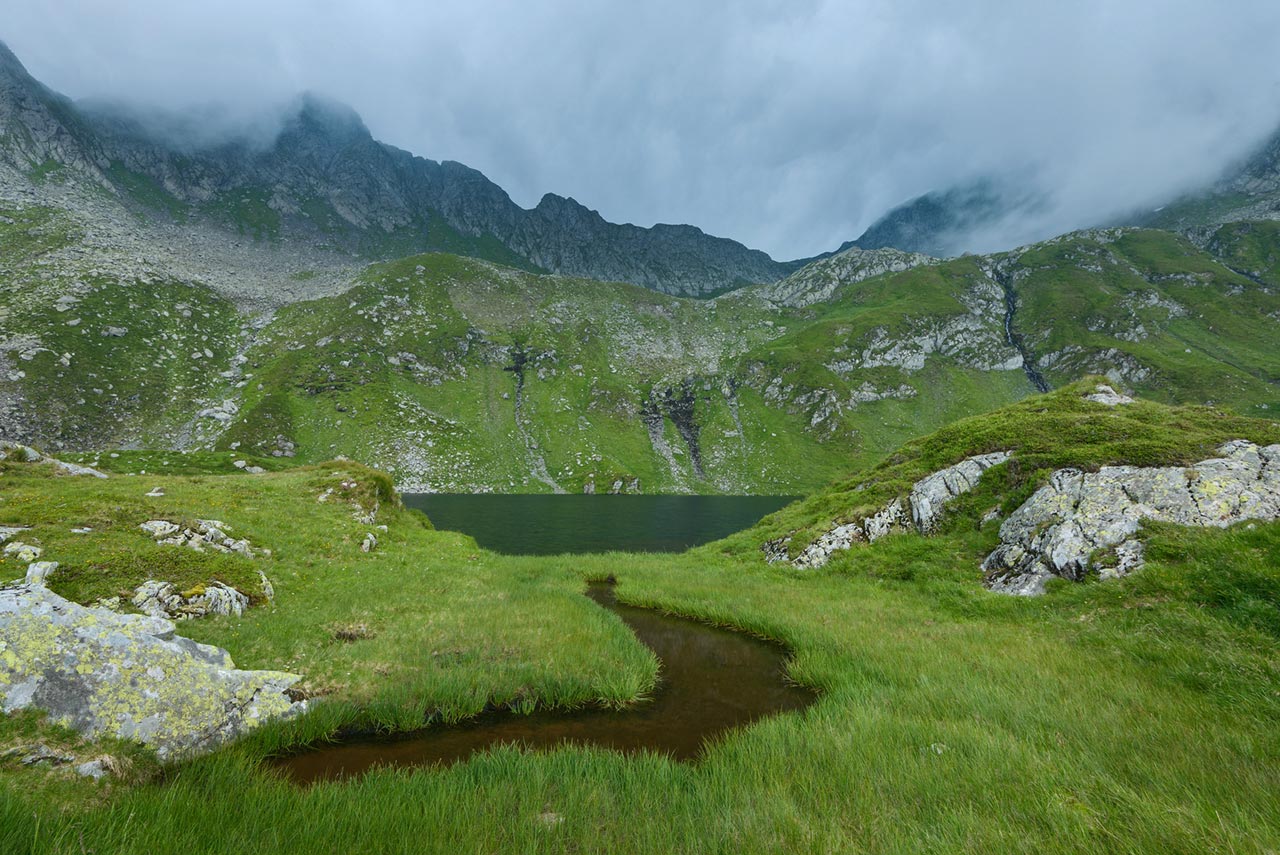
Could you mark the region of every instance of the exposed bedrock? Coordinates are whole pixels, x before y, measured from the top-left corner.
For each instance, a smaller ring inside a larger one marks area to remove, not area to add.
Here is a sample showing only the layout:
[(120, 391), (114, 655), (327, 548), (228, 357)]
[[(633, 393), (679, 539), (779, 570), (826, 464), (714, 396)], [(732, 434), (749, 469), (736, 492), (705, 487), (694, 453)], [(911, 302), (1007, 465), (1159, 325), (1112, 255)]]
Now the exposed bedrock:
[(1273, 520), (1280, 516), (1280, 444), (1264, 447), (1238, 439), (1219, 448), (1221, 456), (1186, 467), (1150, 467), (1110, 466), (1091, 473), (1068, 468), (1055, 472), (1046, 484), (1004, 521), (1000, 530), (1001, 544), (985, 559), (986, 584), (992, 591), (1020, 595), (1043, 594), (1046, 582), (1054, 576), (1078, 581), (1093, 571), (1106, 578), (1127, 574), (1143, 565), (1141, 542), (1135, 536), (1142, 521), (1149, 520), (1192, 526), (1224, 527), (1243, 520)]
[(1007, 461), (1011, 456), (1009, 452), (1001, 451), (968, 458), (953, 466), (938, 471), (914, 483), (905, 507), (900, 497), (895, 499), (876, 513), (857, 522), (836, 524), (806, 547), (793, 560), (789, 556), (789, 537), (766, 542), (762, 548), (769, 563), (789, 562), (798, 567), (815, 568), (824, 566), (835, 552), (848, 549), (858, 542), (873, 542), (892, 532), (912, 528), (926, 535), (935, 528), (946, 505), (959, 496), (972, 490), (987, 469)]

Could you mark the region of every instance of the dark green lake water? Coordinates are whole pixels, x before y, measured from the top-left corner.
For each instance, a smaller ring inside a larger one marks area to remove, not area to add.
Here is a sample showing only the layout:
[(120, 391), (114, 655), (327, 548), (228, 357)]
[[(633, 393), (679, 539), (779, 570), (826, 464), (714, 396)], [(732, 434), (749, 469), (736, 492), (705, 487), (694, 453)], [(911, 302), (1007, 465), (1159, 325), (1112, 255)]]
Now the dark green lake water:
[(579, 495), (404, 494), (405, 505), (425, 512), (438, 529), (457, 531), (473, 536), (481, 547), (505, 554), (539, 555), (611, 551), (654, 552), (678, 552), (748, 528), (764, 516), (793, 501), (794, 497), (764, 496)]

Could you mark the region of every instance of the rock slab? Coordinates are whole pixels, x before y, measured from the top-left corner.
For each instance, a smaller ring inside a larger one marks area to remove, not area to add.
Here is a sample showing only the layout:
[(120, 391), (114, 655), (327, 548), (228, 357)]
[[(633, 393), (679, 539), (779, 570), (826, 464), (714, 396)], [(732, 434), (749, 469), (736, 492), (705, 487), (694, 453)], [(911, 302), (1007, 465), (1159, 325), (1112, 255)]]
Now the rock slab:
[(1091, 571), (1105, 577), (1124, 575), (1142, 566), (1142, 546), (1134, 537), (1142, 521), (1149, 520), (1192, 526), (1224, 527), (1245, 520), (1273, 520), (1280, 516), (1280, 444), (1264, 447), (1238, 439), (1217, 449), (1221, 456), (1186, 467), (1149, 467), (1111, 466), (1092, 473), (1067, 468), (1053, 473), (1049, 482), (1006, 519), (1000, 530), (1001, 543), (983, 562), (988, 589), (1021, 596), (1043, 594), (1047, 580), (1057, 577), (1078, 581)]
[(227, 651), (177, 636), (173, 622), (137, 615), (123, 615), (70, 602), (40, 585), (22, 584), (0, 589), (0, 710), (6, 713), (28, 708), (44, 709), (52, 720), (91, 737), (111, 736), (152, 745), (163, 760), (203, 753), (272, 719), (293, 716), (306, 709), (306, 701), (293, 701), (285, 691), (301, 678), (285, 672), (237, 670)]

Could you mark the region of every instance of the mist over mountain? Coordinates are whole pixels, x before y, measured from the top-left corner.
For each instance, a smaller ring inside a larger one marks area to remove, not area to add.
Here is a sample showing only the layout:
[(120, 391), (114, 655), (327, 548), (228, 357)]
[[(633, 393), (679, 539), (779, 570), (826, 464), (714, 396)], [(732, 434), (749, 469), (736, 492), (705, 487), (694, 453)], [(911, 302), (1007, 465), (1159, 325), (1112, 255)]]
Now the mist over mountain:
[(364, 257), (389, 258), (429, 250), (453, 251), (536, 271), (550, 271), (632, 283), (668, 293), (705, 296), (755, 283), (771, 283), (797, 268), (727, 239), (712, 237), (693, 226), (660, 224), (648, 229), (611, 223), (573, 199), (548, 194), (532, 209), (521, 208), (481, 173), (457, 162), (427, 160), (376, 140), (352, 107), (312, 93), (292, 99), (286, 107), (235, 127), (201, 122), (209, 115), (120, 107), (97, 100), (81, 106), (51, 91), (29, 75), (13, 53), (0, 44), (0, 116), (6, 136), (0, 150), (15, 170), (40, 172), (43, 163), (117, 191), (126, 201), (172, 221), (209, 220), (257, 240), (277, 241), (290, 236)]
[(864, 232), (888, 211), (909, 200), (987, 179), (1024, 181), (1027, 195), (1047, 200), (1037, 212), (993, 223), (962, 248), (987, 252), (1106, 222), (1137, 209), (1150, 209), (1216, 180), (1228, 164), (1248, 155), (1280, 123), (1280, 70), (1273, 61), (1280, 11), (1273, 3), (1239, 3), (1229, 11), (1193, 2), (1113, 4), (1091, 0), (1066, 7), (982, 2), (963, 5), (873, 2), (850, 4), (747, 2), (727, 8), (660, 1), (644, 4), (553, 2), (523, 9), (496, 2), (387, 3), (360, 10), (287, 1), (266, 8), (239, 0), (207, 8), (144, 1), (117, 8), (70, 0), (53, 16), (44, 4), (17, 0), (7, 7), (4, 37), (42, 81), (76, 98), (95, 96), (173, 108), (222, 103), (235, 115), (256, 116), (304, 91), (325, 92), (357, 109), (376, 139), (433, 159), (458, 161), (479, 170), (528, 210), (548, 192), (577, 200), (614, 223), (686, 222), (784, 259), (826, 252)]

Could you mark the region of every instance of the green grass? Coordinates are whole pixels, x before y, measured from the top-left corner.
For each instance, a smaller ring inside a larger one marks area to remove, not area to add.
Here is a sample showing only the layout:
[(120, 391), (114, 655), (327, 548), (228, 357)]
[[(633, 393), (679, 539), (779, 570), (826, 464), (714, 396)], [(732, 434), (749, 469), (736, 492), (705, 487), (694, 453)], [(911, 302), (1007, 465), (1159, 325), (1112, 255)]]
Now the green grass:
[[(267, 474), (59, 479), (26, 465), (0, 472), (4, 520), (56, 520), (59, 507), (118, 514), (122, 525), (151, 510), (139, 494), (163, 484), (168, 515), (220, 517), (274, 553), (258, 563), (276, 582), (276, 602), (256, 605), (243, 617), (186, 623), (183, 632), (229, 648), (241, 666), (294, 668), (324, 700), (311, 714), (144, 782), (95, 783), (0, 762), (0, 848), (7, 852), (100, 853), (385, 851), (672, 852), (1271, 852), (1280, 846), (1280, 664), (1277, 660), (1280, 524), (1249, 524), (1222, 531), (1149, 528), (1149, 566), (1123, 581), (1055, 585), (1042, 599), (1004, 598), (981, 589), (979, 563), (996, 542), (996, 526), (977, 523), (991, 503), (1015, 503), (1055, 466), (1188, 461), (1223, 438), (1244, 436), (1275, 443), (1280, 427), (1211, 410), (1144, 403), (1114, 410), (1079, 401), (1079, 387), (959, 423), (736, 537), (679, 556), (609, 555), (526, 558), (490, 554), (390, 502), (386, 479), (344, 463)], [(580, 595), (585, 580), (617, 575), (620, 598), (776, 638), (792, 646), (789, 676), (822, 692), (813, 708), (767, 720), (724, 738), (696, 765), (575, 748), (540, 755), (499, 748), (442, 771), (377, 771), (355, 781), (297, 789), (259, 766), (261, 758), (348, 727), (403, 729), (464, 717), (488, 706), (622, 704), (653, 686), (654, 662), (619, 621)], [(898, 535), (846, 553), (819, 572), (765, 566), (757, 544), (777, 529), (900, 490), (914, 476), (970, 452), (1013, 444), (1019, 455), (951, 508), (939, 536)], [(348, 476), (361, 483), (357, 501), (382, 500), (378, 520), (390, 528), (373, 554), (357, 549), (364, 530), (344, 502), (316, 502), (325, 485)], [(46, 727), (24, 715), (0, 721), (0, 744), (28, 740)], [(373, 637), (339, 644), (334, 627), (368, 623)], [(48, 530), (50, 553), (74, 548)], [(103, 528), (86, 546), (126, 533)]]

